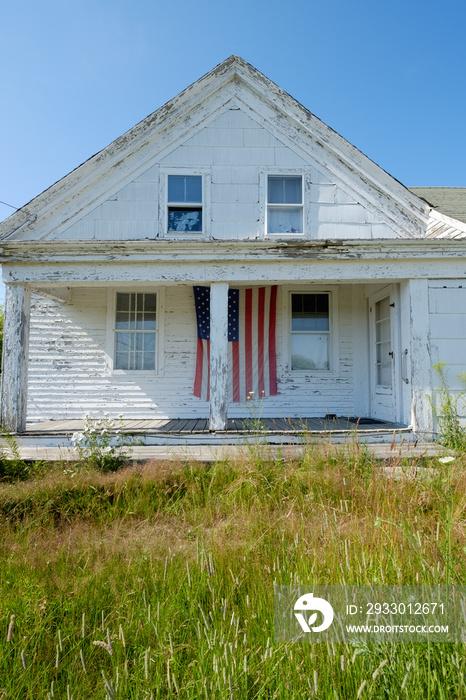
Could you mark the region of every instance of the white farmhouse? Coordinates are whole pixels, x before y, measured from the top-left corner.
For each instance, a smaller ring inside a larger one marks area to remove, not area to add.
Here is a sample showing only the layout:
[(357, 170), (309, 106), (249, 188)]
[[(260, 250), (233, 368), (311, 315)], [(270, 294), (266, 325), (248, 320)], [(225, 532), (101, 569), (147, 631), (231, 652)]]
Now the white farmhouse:
[(452, 192), (407, 189), (241, 58), (231, 57), (0, 224), (1, 263), (7, 292), (1, 401), (2, 423), (15, 433), (40, 422), (80, 419), (84, 413), (150, 420), (194, 419), (212, 431), (225, 429), (231, 420), (248, 416), (248, 399), (260, 400), (262, 418), (372, 418), (412, 428), (419, 435), (431, 434), (434, 428), (429, 399), (436, 382), (431, 365), (440, 360), (451, 365), (451, 380), (466, 367), (466, 223), (455, 218), (465, 200), (461, 190), (447, 215), (428, 203), (437, 197), (443, 202)]

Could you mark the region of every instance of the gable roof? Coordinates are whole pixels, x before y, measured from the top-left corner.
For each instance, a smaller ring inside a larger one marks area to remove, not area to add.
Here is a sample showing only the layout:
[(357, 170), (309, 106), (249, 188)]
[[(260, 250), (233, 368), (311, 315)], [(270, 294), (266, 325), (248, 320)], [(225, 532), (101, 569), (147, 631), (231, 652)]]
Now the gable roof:
[(436, 210), (445, 215), (460, 221), (466, 224), (466, 188), (452, 187), (409, 187), (410, 191), (422, 198), (432, 206)]
[(131, 129), (24, 206), (0, 224), (0, 240), (40, 240), (59, 226), (68, 226), (92, 207), (97, 205), (108, 192), (121, 186), (123, 174), (136, 176), (155, 152), (166, 152), (180, 136), (194, 130), (213, 112), (225, 106), (227, 100), (239, 100), (244, 107), (252, 110), (260, 108), (262, 117), (295, 148), (306, 151), (356, 193), (361, 203), (383, 215), (388, 223), (403, 231), (407, 237), (423, 237), (429, 214), (429, 206), (415, 194), (411, 192), (251, 65), (237, 56), (231, 56)]

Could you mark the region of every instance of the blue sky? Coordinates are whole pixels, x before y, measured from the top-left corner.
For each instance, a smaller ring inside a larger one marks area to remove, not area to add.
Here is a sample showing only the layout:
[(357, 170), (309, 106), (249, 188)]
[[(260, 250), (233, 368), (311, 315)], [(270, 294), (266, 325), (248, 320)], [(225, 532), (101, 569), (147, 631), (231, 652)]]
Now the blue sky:
[[(33, 0), (8, 2), (3, 6), (0, 33), (0, 63), (2, 74), (2, 107), (0, 111), (0, 200), (18, 208), (90, 157), (231, 54), (241, 55), (405, 185), (466, 186), (465, 69), (464, 33), (466, 5), (456, 0), (414, 2), (353, 0), (315, 1), (238, 0), (234, 2), (119, 0)], [(14, 210), (0, 204), (0, 221)]]

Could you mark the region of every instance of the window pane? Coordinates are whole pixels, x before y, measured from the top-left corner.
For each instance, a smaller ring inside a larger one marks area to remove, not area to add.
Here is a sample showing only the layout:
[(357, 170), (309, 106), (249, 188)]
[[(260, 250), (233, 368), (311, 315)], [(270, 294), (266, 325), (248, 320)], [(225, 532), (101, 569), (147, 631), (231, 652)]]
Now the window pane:
[(329, 321), (328, 317), (310, 316), (305, 316), (301, 315), (292, 319), (292, 331), (311, 331), (315, 332), (322, 331), (329, 331)]
[(202, 203), (202, 176), (187, 176), (185, 179), (185, 197), (184, 201), (188, 203)]
[(187, 203), (202, 203), (202, 176), (188, 176), (168, 175), (168, 202)]
[(389, 319), (382, 321), (376, 323), (376, 342), (390, 342), (390, 321)]
[(130, 327), (130, 314), (128, 313), (117, 312), (116, 317), (116, 328), (119, 329), (129, 329)]
[(291, 364), (292, 370), (329, 370), (329, 338), (328, 334), (291, 334), (291, 347), (292, 351)]
[(130, 294), (126, 293), (117, 293), (116, 306), (117, 311), (129, 311), (129, 306)]
[(126, 353), (116, 353), (115, 360), (115, 369), (126, 370), (130, 369), (129, 368), (129, 355)]
[(328, 294), (292, 294), (292, 331), (329, 331), (329, 298)]
[(156, 314), (152, 313), (145, 313), (143, 322), (142, 327), (143, 330), (155, 330), (156, 328)]
[(127, 353), (132, 352), (133, 348), (134, 340), (134, 333), (127, 333), (118, 332), (116, 335), (116, 353), (122, 353), (126, 352)]
[(274, 204), (302, 204), (302, 180), (301, 176), (290, 176), (286, 177), (272, 176), (268, 176), (268, 202)]
[(302, 208), (290, 207), (268, 207), (268, 220), (267, 233), (303, 233), (302, 212)]
[(155, 354), (145, 353), (144, 352), (143, 361), (143, 369), (147, 371), (154, 370), (155, 368)]
[(376, 381), (378, 386), (391, 387), (392, 385), (392, 364), (390, 356), (388, 355), (389, 347), (388, 345), (383, 344), (377, 347)]
[(185, 202), (185, 178), (182, 176), (178, 176), (168, 175), (168, 202)]
[(268, 177), (268, 203), (284, 203), (284, 189), (283, 178), (275, 177)]
[(156, 294), (145, 294), (145, 305), (144, 307), (146, 312), (151, 312), (155, 313), (156, 311)]
[(155, 334), (150, 333), (146, 333), (144, 336), (144, 340), (143, 369), (147, 370), (151, 370), (155, 369)]
[(202, 209), (194, 208), (192, 209), (169, 209), (168, 216), (168, 230), (179, 232), (185, 231), (194, 232), (202, 232)]
[(133, 362), (133, 366), (130, 368), (133, 370), (142, 370), (143, 368), (143, 353), (141, 352), (136, 352), (134, 355)]
[(302, 184), (301, 177), (286, 177), (284, 180), (284, 203), (289, 204), (302, 204)]
[(376, 321), (381, 321), (379, 320), (390, 318), (390, 299), (391, 298), (387, 297), (375, 303), (376, 317)]

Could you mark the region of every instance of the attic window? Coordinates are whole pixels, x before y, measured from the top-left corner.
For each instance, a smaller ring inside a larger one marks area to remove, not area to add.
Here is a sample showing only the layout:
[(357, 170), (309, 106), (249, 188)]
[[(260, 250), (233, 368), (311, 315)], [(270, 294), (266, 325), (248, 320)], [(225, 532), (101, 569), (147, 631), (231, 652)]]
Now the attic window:
[(202, 176), (198, 175), (168, 175), (168, 195), (167, 199), (168, 211), (168, 233), (202, 233), (203, 229), (202, 212)]
[(303, 234), (303, 191), (302, 176), (283, 176), (269, 175), (267, 182), (267, 234)]

